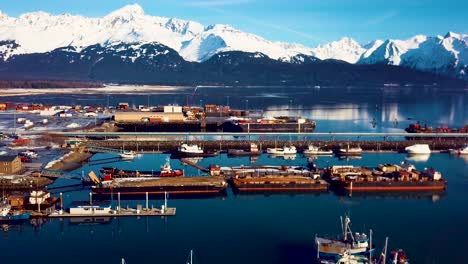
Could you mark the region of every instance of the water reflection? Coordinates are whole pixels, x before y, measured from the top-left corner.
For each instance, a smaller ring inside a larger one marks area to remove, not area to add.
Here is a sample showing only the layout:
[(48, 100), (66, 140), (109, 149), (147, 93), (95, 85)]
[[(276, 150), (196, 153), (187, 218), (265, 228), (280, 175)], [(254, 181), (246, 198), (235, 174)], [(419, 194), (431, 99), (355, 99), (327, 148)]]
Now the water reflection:
[(430, 154), (408, 154), (406, 158), (405, 159), (412, 162), (427, 162), (429, 160), (430, 156)]

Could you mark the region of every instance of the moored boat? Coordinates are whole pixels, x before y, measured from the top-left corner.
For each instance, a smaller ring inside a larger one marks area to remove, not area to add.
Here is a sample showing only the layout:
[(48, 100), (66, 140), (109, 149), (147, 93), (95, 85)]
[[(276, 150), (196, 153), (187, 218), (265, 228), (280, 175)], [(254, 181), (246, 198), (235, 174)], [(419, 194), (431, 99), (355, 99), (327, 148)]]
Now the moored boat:
[(430, 154), (431, 152), (431, 151), (428, 144), (414, 144), (416, 145), (412, 145), (405, 148), (405, 150), (408, 154), (412, 155), (417, 154)]
[(124, 151), (118, 155), (120, 156), (120, 157), (125, 160), (131, 160), (135, 158), (136, 156), (137, 158), (137, 153), (134, 151)]
[(397, 249), (397, 250), (391, 252), (390, 255), (390, 263), (393, 264), (409, 264), (409, 261), (405, 252), (401, 249)]
[(329, 155), (333, 154), (333, 152), (332, 150), (328, 150), (322, 149), (313, 145), (309, 145), (307, 149), (304, 150), (303, 154), (308, 155)]
[(228, 155), (231, 156), (256, 156), (261, 154), (262, 153), (259, 149), (257, 144), (251, 142), (250, 147), (248, 150), (238, 149), (229, 149), (228, 151)]
[(441, 191), (445, 190), (447, 182), (442, 178), (441, 173), (432, 169), (426, 169), (421, 172), (416, 171), (414, 167), (408, 163), (404, 162), (400, 165), (385, 164), (373, 169), (363, 167), (345, 166), (333, 166), (327, 169), (325, 174), (330, 180), (332, 186), (337, 189), (351, 192), (368, 191)]
[(30, 213), (19, 210), (15, 210), (11, 208), (11, 205), (10, 205), (4, 201), (2, 201), (0, 205), (0, 211), (1, 213), (0, 218), (0, 222), (4, 221), (6, 222), (10, 222), (26, 220), (30, 218)]
[(338, 152), (338, 155), (344, 156), (348, 156), (361, 155), (362, 153), (362, 148), (358, 146), (359, 147), (350, 147), (350, 146), (348, 143), (347, 146), (344, 148), (340, 148)]
[(295, 146), (286, 146), (282, 148), (267, 148), (267, 152), (268, 154), (283, 155), (292, 155), (297, 153), (297, 150)]
[(179, 146), (176, 153), (178, 156), (185, 157), (202, 157), (215, 156), (219, 154), (219, 152), (217, 151), (206, 151), (202, 148), (199, 146), (195, 144), (188, 144), (184, 143)]
[(143, 178), (116, 178), (110, 181), (101, 182), (92, 187), (92, 192), (97, 195), (108, 195), (120, 193), (123, 195), (143, 195), (147, 192), (154, 195), (163, 194), (166, 192), (172, 195), (176, 194), (188, 195), (218, 194), (224, 192), (227, 187), (226, 181), (221, 177), (201, 176), (203, 177), (173, 177), (153, 178), (149, 177)]
[(166, 158), (166, 163), (162, 166), (160, 171), (156, 171), (152, 170), (150, 171), (128, 170), (121, 170), (117, 168), (111, 167), (105, 167), (101, 168), (101, 172), (104, 176), (105, 180), (109, 180), (112, 178), (140, 177), (179, 177), (184, 175), (184, 170), (173, 170), (170, 164), (170, 158)]

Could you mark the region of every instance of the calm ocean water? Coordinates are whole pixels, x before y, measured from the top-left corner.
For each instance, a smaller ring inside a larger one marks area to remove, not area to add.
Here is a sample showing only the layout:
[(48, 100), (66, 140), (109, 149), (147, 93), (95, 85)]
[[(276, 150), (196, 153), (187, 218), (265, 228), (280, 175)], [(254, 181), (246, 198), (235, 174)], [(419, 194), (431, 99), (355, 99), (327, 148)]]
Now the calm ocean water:
[[(441, 171), (448, 181), (448, 187), (445, 193), (433, 194), (429, 193), (407, 194), (337, 196), (331, 193), (312, 194), (236, 195), (229, 191), (226, 197), (199, 199), (169, 199), (169, 205), (177, 207), (177, 215), (166, 219), (153, 217), (110, 219), (108, 224), (78, 224), (66, 219), (62, 220), (56, 219), (48, 220), (37, 228), (29, 222), (19, 226), (10, 226), (8, 231), (1, 232), (2, 263), (87, 263), (91, 264), (118, 263), (123, 256), (128, 263), (183, 263), (190, 249), (194, 249), (197, 263), (313, 263), (315, 254), (313, 246), (315, 234), (336, 234), (340, 232), (339, 217), (347, 212), (352, 218), (354, 231), (361, 232), (372, 228), (374, 232), (374, 241), (380, 249), (386, 236), (390, 237), (390, 248), (404, 248), (408, 253), (412, 263), (463, 263), (465, 259), (463, 248), (468, 244), (468, 199), (466, 192), (468, 185), (468, 161), (448, 154), (433, 154), (425, 161), (412, 161), (418, 169), (431, 166)], [(349, 164), (375, 166), (381, 163), (396, 163), (408, 159), (404, 154), (364, 154), (361, 160), (339, 160), (333, 157), (320, 157), (315, 162), (320, 166), (331, 164)], [(131, 162), (122, 162), (107, 164), (121, 168), (157, 169), (168, 155), (162, 154), (146, 154)], [(247, 165), (252, 162), (247, 158), (229, 158), (222, 156), (200, 160), (199, 165), (206, 166), (213, 163), (223, 165)], [(286, 160), (262, 155), (254, 164), (274, 164), (307, 165), (307, 158), (298, 155), (295, 160)], [(88, 190), (64, 193), (65, 205), (72, 200), (87, 200)], [(181, 165), (179, 160), (171, 160), (173, 167), (185, 169), (187, 175), (198, 175), (197, 170)], [(144, 200), (138, 201), (122, 201), (122, 206), (144, 204)], [(84, 166), (83, 171), (98, 170), (100, 166)], [(163, 201), (151, 199), (150, 203), (158, 207)], [(111, 154), (98, 154), (95, 159), (110, 157)], [(81, 168), (74, 173), (81, 174)], [(55, 184), (66, 184), (62, 181)]]
[[(297, 115), (310, 118), (317, 121), (317, 132), (357, 132), (361, 131), (376, 132), (401, 132), (408, 124), (417, 120), (434, 127), (445, 125), (460, 127), (468, 124), (468, 93), (461, 89), (418, 87), (326, 87), (322, 88), (300, 87), (252, 88), (240, 87), (222, 88), (196, 88), (182, 88), (175, 90), (134, 94), (82, 94), (17, 96), (13, 97), (0, 97), (0, 101), (8, 101), (29, 103), (34, 102), (50, 104), (111, 105), (115, 106), (120, 102), (127, 102), (135, 106), (148, 104), (153, 105), (175, 104), (184, 105), (200, 105), (209, 104), (228, 105), (232, 108), (239, 109), (253, 109), (264, 110), (266, 116)], [(375, 120), (377, 125), (371, 123)]]
[[(228, 263), (314, 263), (314, 235), (319, 234), (336, 234), (340, 233), (339, 216), (347, 213), (352, 217), (354, 231), (359, 232), (373, 228), (374, 240), (380, 252), (385, 236), (389, 236), (389, 248), (404, 248), (412, 263), (466, 263), (464, 248), (468, 248), (468, 159), (442, 154), (434, 154), (411, 161), (419, 169), (434, 167), (448, 180), (447, 192), (435, 194), (427, 193), (409, 194), (336, 196), (332, 193), (311, 194), (237, 195), (229, 191), (226, 197), (199, 199), (170, 199), (169, 205), (177, 208), (177, 216), (165, 218), (151, 217), (111, 219), (105, 224), (81, 224), (64, 218), (30, 222), (15, 226), (3, 225), (0, 233), (1, 263), (45, 263), (49, 264), (78, 263), (96, 264), (119, 263), (123, 256), (128, 264), (171, 263), (184, 263), (191, 248), (195, 250), (195, 263), (205, 264)], [(426, 120), (435, 126), (445, 124), (458, 127), (468, 123), (467, 94), (462, 91), (423, 89), (366, 89), (350, 88), (345, 90), (304, 88), (249, 88), (248, 92), (240, 88), (199, 88), (192, 102), (201, 103), (228, 104), (235, 108), (265, 109), (274, 116), (296, 113), (318, 120), (318, 131), (401, 131), (413, 119)], [(148, 95), (109, 95), (110, 105), (125, 101), (134, 104), (146, 104), (148, 98), (152, 104), (176, 103), (184, 104), (193, 92), (192, 88), (175, 92)], [(247, 157), (231, 158), (222, 156), (200, 160), (199, 165), (206, 166), (213, 163), (225, 166), (247, 164), (307, 165), (308, 159), (299, 155), (292, 161), (263, 155), (254, 162)], [(321, 157), (314, 161), (320, 166), (347, 164), (375, 166), (381, 163), (398, 163), (409, 158), (402, 154), (364, 154), (360, 160), (339, 160), (333, 157)], [(60, 95), (42, 95), (38, 96), (8, 98), (9, 101), (55, 103), (107, 104), (107, 95), (67, 95), (66, 103)], [(146, 170), (157, 169), (164, 163), (167, 154), (146, 154), (132, 161), (105, 164), (122, 168)], [(87, 200), (88, 190), (78, 190), (64, 193), (65, 204), (73, 200)], [(199, 175), (197, 170), (184, 166), (177, 160), (171, 160), (173, 168), (183, 168), (187, 175)], [(86, 166), (73, 172), (77, 175), (99, 169), (102, 165)], [(132, 200), (121, 202), (133, 206), (145, 202)], [(98, 154), (93, 159), (109, 158), (111, 154)], [(150, 203), (158, 207), (163, 201), (151, 199)], [(374, 128), (370, 123), (375, 118), (379, 124)], [(63, 179), (54, 185), (68, 184)], [(400, 121), (396, 127), (392, 121), (396, 118)]]

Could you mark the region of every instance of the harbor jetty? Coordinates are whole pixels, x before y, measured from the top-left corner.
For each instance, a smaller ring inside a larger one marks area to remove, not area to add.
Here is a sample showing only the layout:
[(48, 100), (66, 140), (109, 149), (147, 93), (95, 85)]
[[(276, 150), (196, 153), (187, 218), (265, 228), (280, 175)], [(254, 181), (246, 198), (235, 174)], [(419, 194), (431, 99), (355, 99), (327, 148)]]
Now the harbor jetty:
[(118, 149), (123, 148), (140, 152), (156, 153), (172, 151), (177, 149), (181, 144), (189, 142), (200, 146), (205, 150), (227, 152), (228, 149), (249, 149), (251, 143), (257, 144), (260, 152), (269, 148), (280, 147), (293, 144), (299, 152), (303, 152), (310, 145), (318, 146), (337, 151), (347, 145), (361, 147), (364, 152), (383, 152), (387, 151), (398, 152), (404, 152), (406, 147), (416, 144), (428, 144), (431, 150), (440, 151), (446, 151), (459, 148), (468, 142), (468, 136), (467, 138), (453, 139), (448, 140), (439, 138), (407, 141), (408, 140), (395, 140), (391, 141), (387, 140), (309, 140), (251, 140), (247, 139), (243, 140), (169, 140), (165, 141), (153, 139), (139, 140), (122, 138), (118, 140), (91, 140), (83, 141), (84, 145)]

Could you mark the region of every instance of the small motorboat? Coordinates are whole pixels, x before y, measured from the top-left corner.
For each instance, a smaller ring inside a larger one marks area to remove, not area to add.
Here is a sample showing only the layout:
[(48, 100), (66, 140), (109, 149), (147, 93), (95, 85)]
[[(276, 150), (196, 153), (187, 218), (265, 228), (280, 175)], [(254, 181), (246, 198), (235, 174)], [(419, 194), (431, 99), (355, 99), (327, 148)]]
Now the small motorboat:
[(268, 154), (281, 155), (292, 155), (297, 153), (297, 150), (295, 146), (286, 146), (282, 148), (267, 148), (267, 152)]
[(411, 155), (412, 154), (430, 154), (431, 152), (431, 151), (428, 144), (416, 144), (406, 147), (405, 150), (406, 152)]
[(333, 154), (333, 151), (331, 150), (324, 150), (319, 147), (317, 147), (313, 145), (309, 145), (307, 149), (304, 150), (303, 154), (306, 155), (329, 155)]

